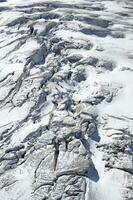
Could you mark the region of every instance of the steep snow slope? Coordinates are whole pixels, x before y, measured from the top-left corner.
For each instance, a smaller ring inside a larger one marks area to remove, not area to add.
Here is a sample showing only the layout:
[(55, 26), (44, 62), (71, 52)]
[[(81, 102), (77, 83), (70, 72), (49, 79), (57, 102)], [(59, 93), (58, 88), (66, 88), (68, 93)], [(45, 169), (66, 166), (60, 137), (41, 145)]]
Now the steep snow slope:
[(53, 1), (37, 0), (8, 0), (8, 2), (0, 3), (0, 200), (133, 200), (133, 110), (132, 106), (133, 94), (133, 3), (131, 0), (116, 1), (90, 0), (66, 0)]

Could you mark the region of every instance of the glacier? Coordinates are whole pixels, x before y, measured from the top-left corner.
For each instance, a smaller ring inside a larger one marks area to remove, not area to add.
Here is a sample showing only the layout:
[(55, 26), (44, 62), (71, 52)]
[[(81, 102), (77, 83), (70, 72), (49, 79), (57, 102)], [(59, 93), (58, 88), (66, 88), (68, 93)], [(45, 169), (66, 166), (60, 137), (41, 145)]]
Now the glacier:
[(0, 200), (133, 200), (133, 82), (133, 0), (33, 0), (8, 0), (6, 1), (0, 1)]

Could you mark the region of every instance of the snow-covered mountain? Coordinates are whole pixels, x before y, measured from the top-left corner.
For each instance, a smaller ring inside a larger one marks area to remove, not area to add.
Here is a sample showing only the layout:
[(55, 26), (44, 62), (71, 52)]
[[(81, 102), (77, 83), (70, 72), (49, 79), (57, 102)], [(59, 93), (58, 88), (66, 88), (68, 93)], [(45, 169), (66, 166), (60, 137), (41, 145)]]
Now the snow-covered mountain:
[(133, 0), (127, 0), (31, 0), (9, 0), (0, 4), (0, 200), (133, 200)]

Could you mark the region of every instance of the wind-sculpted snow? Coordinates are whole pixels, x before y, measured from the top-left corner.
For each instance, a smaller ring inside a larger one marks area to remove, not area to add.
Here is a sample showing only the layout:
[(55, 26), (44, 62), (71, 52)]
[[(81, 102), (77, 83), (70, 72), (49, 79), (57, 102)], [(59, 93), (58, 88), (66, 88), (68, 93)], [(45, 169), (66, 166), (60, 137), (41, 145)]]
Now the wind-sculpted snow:
[(133, 11), (133, 3), (131, 0), (113, 1), (92, 0), (88, 1), (46, 1), (42, 0), (26, 1), (20, 1), (9, 0), (9, 2), (0, 4), (0, 200), (133, 200), (133, 110), (132, 106), (133, 92)]

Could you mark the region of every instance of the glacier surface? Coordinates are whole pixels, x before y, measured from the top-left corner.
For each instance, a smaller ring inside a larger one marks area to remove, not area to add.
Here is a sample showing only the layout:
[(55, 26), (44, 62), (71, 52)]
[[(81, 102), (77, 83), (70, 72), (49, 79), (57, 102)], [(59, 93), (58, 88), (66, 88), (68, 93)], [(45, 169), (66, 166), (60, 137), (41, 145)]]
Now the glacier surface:
[(0, 200), (133, 200), (133, 86), (133, 0), (127, 0), (24, 0), (10, 0), (0, 2)]

